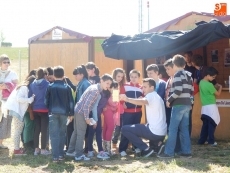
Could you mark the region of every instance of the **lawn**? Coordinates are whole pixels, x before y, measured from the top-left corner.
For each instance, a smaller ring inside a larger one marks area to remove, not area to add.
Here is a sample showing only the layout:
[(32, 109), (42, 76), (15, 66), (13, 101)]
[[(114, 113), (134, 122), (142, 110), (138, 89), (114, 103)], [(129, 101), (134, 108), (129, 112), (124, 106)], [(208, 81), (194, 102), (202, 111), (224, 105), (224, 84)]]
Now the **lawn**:
[(207, 145), (202, 146), (196, 145), (194, 140), (192, 145), (193, 157), (192, 159), (185, 159), (179, 158), (160, 160), (154, 155), (148, 158), (135, 158), (131, 151), (129, 156), (125, 158), (122, 158), (118, 155), (113, 156), (112, 158), (104, 161), (96, 158), (96, 157), (89, 161), (85, 161), (77, 162), (72, 159), (74, 158), (66, 157), (65, 161), (58, 163), (52, 163), (52, 159), (51, 156), (33, 156), (33, 151), (28, 151), (28, 156), (13, 156), (12, 154), (13, 148), (12, 139), (9, 139), (4, 142), (11, 148), (7, 150), (0, 149), (0, 172), (21, 172), (25, 173), (30, 172), (93, 172), (103, 172), (107, 173), (114, 172), (135, 172), (139, 173), (154, 172), (197, 172), (222, 172), (230, 172), (230, 143), (218, 141), (218, 146), (216, 147), (207, 146)]

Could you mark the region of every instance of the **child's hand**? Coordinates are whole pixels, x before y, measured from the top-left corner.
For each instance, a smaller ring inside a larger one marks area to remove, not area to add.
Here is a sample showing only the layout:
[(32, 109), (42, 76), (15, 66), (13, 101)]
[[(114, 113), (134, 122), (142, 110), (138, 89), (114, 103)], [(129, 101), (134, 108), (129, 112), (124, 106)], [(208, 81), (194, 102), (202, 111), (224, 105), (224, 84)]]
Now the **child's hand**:
[(169, 109), (170, 108), (170, 104), (167, 100), (166, 105)]
[(72, 122), (74, 118), (74, 116), (68, 116), (69, 121)]
[(120, 100), (122, 100), (126, 101), (127, 100), (127, 96), (124, 94), (120, 94), (119, 98), (120, 96)]
[(97, 125), (97, 123), (93, 125), (93, 129), (96, 129)]
[(127, 109), (127, 107), (125, 103), (123, 105), (124, 109)]
[(86, 124), (90, 125), (90, 119), (85, 119), (86, 123)]

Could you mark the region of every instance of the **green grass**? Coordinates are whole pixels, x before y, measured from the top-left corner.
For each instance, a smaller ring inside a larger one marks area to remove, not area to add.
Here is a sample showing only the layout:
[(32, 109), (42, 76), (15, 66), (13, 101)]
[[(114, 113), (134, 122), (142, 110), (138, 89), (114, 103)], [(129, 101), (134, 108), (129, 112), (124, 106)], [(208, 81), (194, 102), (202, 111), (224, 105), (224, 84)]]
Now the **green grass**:
[(13, 48), (9, 47), (0, 47), (0, 55), (5, 54), (7, 54), (10, 59), (13, 60), (17, 60), (19, 57), (19, 52), (20, 50), (21, 59), (28, 59), (28, 47), (14, 47), (16, 48), (12, 47)]
[[(230, 172), (230, 146), (228, 142), (218, 141), (218, 146), (216, 147), (207, 146), (207, 145), (202, 146), (196, 145), (194, 140), (192, 147), (193, 159), (184, 159), (176, 157), (174, 159), (164, 160), (159, 159), (154, 155), (148, 158), (135, 158), (133, 154), (129, 152), (129, 156), (125, 158), (121, 158), (118, 154), (109, 159), (104, 161), (96, 158), (95, 156), (92, 160), (87, 162), (77, 162), (72, 159), (74, 158), (67, 157), (65, 161), (57, 164), (52, 162), (51, 156), (33, 156), (33, 151), (30, 151), (27, 156), (22, 157), (18, 156), (17, 157), (12, 155), (12, 139), (7, 139), (4, 143), (9, 146), (10, 146), (10, 150), (0, 150), (0, 173), (5, 172), (21, 172), (25, 173), (30, 172), (95, 172), (110, 173), (114, 172), (127, 173), (132, 172), (130, 173), (167, 172), (183, 172), (202, 173), (200, 172), (221, 173)], [(93, 146), (96, 148), (96, 145)]]

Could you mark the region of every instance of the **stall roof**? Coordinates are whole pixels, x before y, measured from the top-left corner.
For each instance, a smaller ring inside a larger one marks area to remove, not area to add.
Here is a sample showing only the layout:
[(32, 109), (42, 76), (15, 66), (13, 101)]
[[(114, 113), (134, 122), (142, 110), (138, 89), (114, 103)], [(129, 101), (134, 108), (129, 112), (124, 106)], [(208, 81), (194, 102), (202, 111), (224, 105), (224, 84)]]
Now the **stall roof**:
[(48, 33), (55, 29), (59, 29), (67, 33), (71, 36), (73, 36), (77, 38), (78, 39), (83, 39), (88, 42), (90, 41), (92, 37), (81, 33), (70, 30), (59, 26), (56, 26), (50, 29), (35, 36), (28, 39), (28, 44), (30, 44), (35, 41), (39, 39), (40, 38), (41, 38)]
[(211, 42), (219, 40), (223, 38), (230, 38), (230, 25), (224, 25), (221, 21), (213, 20), (208, 23), (206, 22), (199, 22), (197, 27), (195, 29), (187, 31), (170, 31), (147, 33), (140, 34), (133, 36), (135, 37), (116, 35), (114, 34), (107, 39), (102, 43), (102, 47), (104, 51), (105, 56), (110, 58), (128, 60), (134, 60), (147, 59), (159, 57), (178, 53), (196, 49), (205, 46)]
[(165, 23), (149, 30), (144, 33), (148, 33), (157, 32), (164, 30), (166, 30), (169, 26), (174, 25), (175, 25), (183, 19), (193, 14), (206, 16), (211, 17), (212, 17), (219, 20), (219, 21), (224, 22), (230, 20), (230, 15), (222, 16), (216, 16), (212, 13), (202, 12), (196, 12), (192, 11), (192, 12), (187, 13), (179, 17)]

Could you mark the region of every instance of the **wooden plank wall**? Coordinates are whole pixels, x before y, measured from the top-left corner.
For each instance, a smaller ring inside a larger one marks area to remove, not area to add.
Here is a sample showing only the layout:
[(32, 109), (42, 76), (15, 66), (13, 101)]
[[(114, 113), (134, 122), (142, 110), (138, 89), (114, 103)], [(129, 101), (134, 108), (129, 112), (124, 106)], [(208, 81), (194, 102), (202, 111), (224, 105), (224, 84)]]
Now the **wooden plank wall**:
[(105, 57), (104, 53), (101, 47), (101, 44), (104, 40), (105, 39), (95, 38), (94, 43), (94, 63), (98, 66), (100, 71), (100, 75), (103, 75), (105, 73), (112, 74), (112, 71), (116, 68), (124, 68), (124, 64), (123, 60), (118, 60)]
[[(135, 69), (139, 71), (140, 71), (141, 74), (140, 81), (139, 81), (142, 86), (143, 81), (142, 83), (143, 77), (143, 76), (145, 68), (143, 68), (143, 60), (135, 60), (134, 63), (134, 69)], [(142, 113), (141, 124), (145, 124), (146, 122), (146, 117), (145, 106), (142, 106)]]
[(65, 75), (69, 77), (73, 82), (75, 82), (74, 78), (72, 74), (74, 68), (79, 65), (84, 64), (88, 61), (88, 43), (42, 43), (38, 44), (34, 43), (35, 44), (30, 44), (30, 53), (29, 58), (30, 56), (29, 65), (29, 70), (38, 68), (39, 67), (46, 67), (51, 66), (51, 67), (59, 65), (63, 66), (65, 69)]

